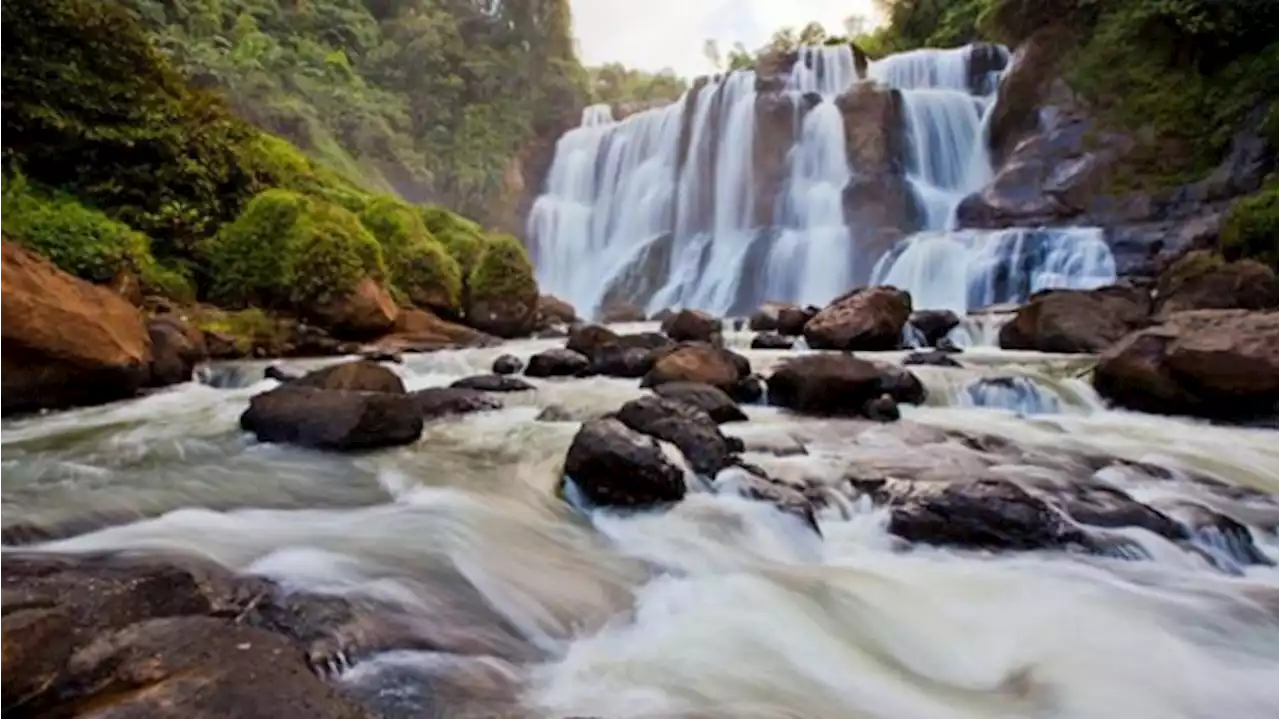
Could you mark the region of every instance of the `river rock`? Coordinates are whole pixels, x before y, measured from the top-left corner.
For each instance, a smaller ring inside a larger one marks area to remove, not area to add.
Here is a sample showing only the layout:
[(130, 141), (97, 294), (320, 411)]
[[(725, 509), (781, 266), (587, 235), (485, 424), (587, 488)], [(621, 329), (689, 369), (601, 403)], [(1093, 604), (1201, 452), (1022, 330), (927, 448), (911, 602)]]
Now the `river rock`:
[(537, 307), (539, 318), (539, 327), (544, 328), (554, 323), (566, 325), (572, 325), (578, 320), (575, 308), (568, 302), (552, 295), (540, 295)]
[(789, 306), (779, 309), (776, 332), (785, 336), (799, 336), (803, 334), (805, 325), (820, 312), (820, 308), (812, 306), (802, 307)]
[(1101, 395), (1121, 406), (1141, 411), (1164, 414), (1185, 414), (1223, 420), (1242, 420), (1272, 418), (1276, 416), (1278, 343), (1277, 338), (1277, 313), (1239, 310), (1200, 310), (1171, 313), (1159, 324), (1131, 333), (1103, 354), (1093, 376), (1093, 385)]
[(754, 500), (770, 503), (784, 513), (796, 517), (821, 537), (821, 533), (814, 510), (814, 502), (799, 489), (769, 476), (764, 470), (757, 466), (739, 461), (720, 472), (715, 479), (714, 486), (717, 492), (730, 492)]
[(701, 342), (714, 343), (718, 342), (723, 328), (721, 320), (701, 310), (684, 309), (680, 311), (663, 322), (660, 329), (673, 340), (677, 342)]
[(500, 409), (504, 405), (498, 400), (489, 396), (481, 390), (455, 387), (444, 388), (438, 387), (415, 391), (409, 395), (414, 401), (421, 416), (428, 420), (453, 415)]
[(151, 341), (151, 358), (149, 384), (153, 386), (164, 386), (189, 381), (192, 377), (195, 366), (209, 357), (202, 332), (173, 314), (165, 314), (152, 319), (147, 326), (148, 334)]
[(1157, 281), (1154, 300), (1156, 314), (1161, 316), (1180, 311), (1206, 309), (1236, 309), (1263, 310), (1276, 308), (1278, 291), (1276, 274), (1270, 267), (1252, 260), (1225, 261), (1218, 255), (1202, 250), (1198, 250), (1186, 254), (1164, 270)]
[(583, 374), (588, 370), (590, 363), (587, 357), (577, 352), (566, 349), (551, 349), (537, 354), (531, 357), (525, 370), (525, 375), (531, 377), (576, 376)]
[(890, 499), (889, 532), (913, 542), (970, 549), (1001, 550), (1028, 550), (1058, 548), (1086, 542), (1083, 533), (1068, 524), (1044, 501), (1009, 481), (996, 479), (980, 479), (971, 481), (941, 482), (916, 482)]
[(412, 397), (403, 393), (323, 389), (291, 383), (254, 396), (240, 419), (241, 428), (255, 434), (259, 441), (292, 444), (308, 447), (344, 451), (353, 451), (408, 444), (418, 440), (423, 428), (423, 414)]
[(402, 380), (391, 370), (376, 362), (362, 359), (328, 366), (309, 373), (291, 382), (292, 387), (309, 387), (318, 389), (360, 392), (374, 392), (404, 394), (406, 390)]
[(640, 508), (679, 501), (684, 496), (686, 489), (682, 470), (667, 458), (656, 440), (633, 430), (614, 417), (586, 421), (574, 437), (566, 456), (565, 471), (589, 502), (597, 506)]
[(654, 393), (666, 399), (691, 405), (705, 412), (718, 424), (742, 421), (746, 421), (748, 417), (729, 395), (717, 387), (704, 383), (680, 381), (661, 384), (651, 388)]
[(963, 366), (951, 356), (951, 354), (945, 351), (936, 349), (924, 352), (912, 352), (905, 357), (902, 362), (903, 366), (920, 365), (925, 365), (954, 368), (959, 368)]
[(427, 310), (414, 308), (400, 310), (390, 334), (381, 337), (375, 344), (376, 348), (394, 352), (426, 352), (463, 347), (484, 347), (499, 344), (499, 339), (481, 331), (446, 320)]
[(2, 378), (2, 410), (4, 414), (101, 403), (133, 396), (147, 382), (152, 357), (150, 336), (137, 309), (109, 289), (96, 286), (65, 273), (46, 260), (6, 241), (0, 243), (2, 274), (0, 289)]
[(601, 321), (607, 324), (628, 323), (633, 323), (644, 322), (646, 319), (646, 314), (642, 309), (634, 305), (623, 303), (616, 303), (608, 306), (603, 309), (601, 315)]
[(793, 348), (794, 344), (794, 340), (776, 333), (777, 332), (763, 332), (753, 337), (750, 345), (752, 349), (773, 350), (789, 350)]
[(494, 374), (501, 375), (510, 375), (519, 373), (523, 369), (524, 364), (518, 357), (508, 354), (503, 354), (496, 358), (492, 365), (492, 370)]
[(1111, 286), (1093, 290), (1049, 290), (1034, 294), (1000, 330), (999, 343), (1002, 349), (1032, 350), (1055, 353), (1094, 353), (1102, 351), (1133, 330), (1147, 324), (1150, 312), (1150, 300), (1145, 290), (1123, 286)]
[(761, 305), (749, 318), (748, 327), (751, 331), (761, 332), (779, 331), (779, 315), (785, 310), (800, 310), (798, 306), (788, 303), (767, 302)]
[(606, 344), (616, 343), (619, 337), (617, 333), (601, 325), (595, 324), (581, 324), (571, 327), (565, 348), (588, 357), (593, 357), (598, 348)]
[(615, 414), (616, 418), (631, 429), (670, 443), (680, 449), (696, 473), (711, 477), (728, 465), (732, 451), (726, 438), (710, 415), (696, 406), (654, 395), (649, 395), (627, 402)]
[(494, 374), (478, 375), (464, 378), (451, 383), (450, 388), (474, 389), (489, 392), (515, 392), (536, 390), (535, 386), (517, 377)]
[(899, 368), (884, 367), (846, 354), (814, 354), (789, 359), (783, 362), (768, 379), (768, 400), (770, 404), (787, 408), (800, 413), (824, 416), (868, 416), (868, 408), (877, 420), (882, 418), (887, 410), (881, 406), (867, 408), (867, 403), (887, 394), (896, 402), (921, 403), (924, 399), (923, 387), (911, 373)]
[(596, 348), (591, 357), (587, 374), (625, 378), (641, 378), (652, 368), (655, 360), (653, 350), (638, 346), (628, 346), (621, 342), (611, 342)]
[(699, 382), (717, 387), (736, 399), (745, 392), (744, 381), (750, 377), (750, 364), (744, 357), (725, 349), (704, 344), (690, 344), (657, 350), (661, 355), (654, 363), (653, 367), (642, 380), (641, 387), (653, 387), (670, 382)]
[(656, 322), (660, 324), (667, 322), (672, 317), (676, 314), (676, 311), (669, 308), (664, 308), (654, 313), (648, 317), (648, 321), (652, 322)]
[(918, 310), (911, 313), (907, 323), (919, 331), (925, 346), (930, 347), (936, 346), (938, 342), (946, 337), (949, 332), (960, 324), (960, 317), (950, 310)]
[(384, 287), (371, 278), (364, 278), (347, 294), (322, 304), (318, 304), (308, 308), (309, 315), (319, 325), (340, 339), (364, 339), (381, 336), (392, 330), (399, 315), (399, 310), (395, 302)]
[(810, 347), (817, 349), (860, 350), (891, 350), (897, 348), (901, 341), (903, 327), (911, 314), (911, 299), (909, 294), (896, 288), (880, 286), (854, 291), (838, 298), (812, 318), (804, 327), (804, 335)]

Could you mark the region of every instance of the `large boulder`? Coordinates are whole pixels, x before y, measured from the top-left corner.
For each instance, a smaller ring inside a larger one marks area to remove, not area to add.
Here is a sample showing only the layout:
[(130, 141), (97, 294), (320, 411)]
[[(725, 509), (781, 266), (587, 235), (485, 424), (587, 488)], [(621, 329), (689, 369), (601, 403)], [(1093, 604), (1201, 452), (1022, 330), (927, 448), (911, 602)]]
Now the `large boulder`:
[(392, 330), (399, 314), (397, 305), (385, 288), (373, 279), (366, 277), (358, 282), (349, 292), (324, 302), (318, 303), (308, 308), (308, 312), (317, 324), (338, 338), (365, 339), (380, 336)]
[(941, 340), (945, 338), (949, 332), (960, 324), (960, 317), (950, 310), (918, 310), (911, 313), (907, 323), (919, 333), (925, 347), (933, 347)]
[(641, 378), (654, 366), (655, 354), (653, 350), (638, 346), (632, 346), (619, 342), (614, 342), (598, 347), (591, 357), (586, 374), (625, 378)]
[(616, 342), (619, 338), (618, 334), (607, 328), (597, 324), (582, 324), (571, 327), (565, 348), (588, 357), (593, 357), (598, 348), (604, 345)]
[(1006, 480), (982, 479), (974, 481), (948, 483), (932, 486), (917, 485), (916, 490), (892, 502), (888, 532), (913, 542), (970, 549), (1001, 550), (1029, 550), (1058, 548), (1085, 542), (1084, 534), (1070, 525), (1044, 501)]
[(654, 387), (670, 382), (697, 382), (711, 385), (724, 391), (732, 397), (744, 401), (754, 401), (754, 397), (743, 398), (750, 379), (751, 369), (747, 359), (728, 350), (704, 344), (689, 344), (654, 351), (660, 355), (641, 381), (641, 387)]
[(530, 358), (525, 369), (525, 376), (533, 377), (579, 376), (587, 372), (591, 361), (585, 356), (577, 352), (566, 349), (554, 348), (534, 355)]
[(879, 286), (854, 291), (838, 298), (812, 318), (804, 327), (804, 335), (810, 347), (817, 349), (860, 350), (891, 350), (900, 346), (903, 328), (912, 312), (910, 294), (893, 287)]
[(1139, 288), (1120, 286), (1112, 286), (1093, 290), (1050, 290), (1034, 294), (999, 331), (1000, 348), (1059, 353), (1094, 353), (1102, 351), (1131, 331), (1149, 322), (1150, 300), (1146, 291)]
[(319, 389), (361, 392), (378, 392), (404, 394), (406, 390), (401, 378), (386, 367), (372, 360), (364, 359), (327, 366), (309, 373), (291, 382), (290, 387), (307, 387)]
[(701, 310), (684, 309), (680, 311), (661, 323), (661, 330), (676, 342), (712, 342), (718, 340), (722, 330), (722, 324), (721, 320)]
[(417, 440), (423, 429), (423, 415), (413, 397), (402, 393), (333, 390), (288, 384), (253, 397), (247, 410), (241, 415), (240, 426), (264, 442), (285, 443), (308, 447), (344, 451), (353, 451), (408, 444)]
[(1101, 395), (1121, 406), (1141, 411), (1166, 414), (1186, 414), (1215, 419), (1244, 420), (1276, 417), (1278, 365), (1277, 313), (1236, 310), (1201, 310), (1168, 314), (1161, 323), (1132, 333), (1104, 352), (1094, 374), (1092, 383)]
[(682, 470), (668, 459), (656, 440), (633, 430), (617, 419), (603, 418), (585, 422), (574, 437), (566, 456), (565, 471), (589, 503), (598, 506), (621, 507), (645, 507), (679, 501), (684, 496), (686, 489)]
[(151, 359), (151, 343), (147, 329), (137, 309), (112, 291), (70, 276), (43, 259), (7, 241), (0, 243), (2, 275), (0, 279), (3, 377), (2, 412), (6, 414), (105, 402), (133, 396), (147, 381)]
[(575, 308), (568, 302), (552, 295), (541, 295), (538, 300), (537, 310), (538, 314), (538, 326), (545, 327), (554, 324), (572, 325), (578, 320)]
[(390, 333), (380, 338), (376, 344), (377, 348), (388, 351), (426, 352), (463, 347), (475, 347), (490, 346), (498, 342), (497, 338), (472, 328), (446, 320), (427, 310), (410, 308), (400, 310)]
[(615, 414), (616, 418), (631, 429), (671, 443), (680, 449), (694, 471), (704, 476), (713, 476), (728, 465), (732, 452), (728, 441), (710, 415), (696, 406), (654, 395), (648, 395), (627, 402)]
[(887, 409), (879, 399), (886, 394), (895, 402), (922, 403), (925, 398), (923, 387), (912, 374), (899, 368), (889, 368), (846, 354), (814, 354), (788, 359), (767, 379), (769, 403), (801, 413), (823, 416), (862, 416), (874, 419), (884, 418)]
[(195, 366), (209, 357), (203, 333), (174, 314), (165, 314), (152, 319), (147, 326), (151, 347), (152, 358), (149, 373), (149, 385), (154, 386), (164, 386), (189, 381), (192, 377)]
[(731, 397), (721, 389), (705, 383), (680, 381), (660, 384), (652, 388), (654, 393), (666, 399), (691, 405), (705, 412), (716, 422), (721, 424), (731, 422), (746, 421), (748, 417)]
[(785, 336), (799, 336), (803, 334), (805, 325), (821, 311), (819, 307), (811, 306), (803, 307), (789, 306), (780, 309), (778, 313), (777, 332)]
[(785, 310), (799, 310), (798, 306), (788, 303), (766, 302), (759, 307), (750, 317), (748, 321), (748, 329), (757, 332), (778, 331), (779, 327), (779, 316)]
[(1225, 261), (1221, 256), (1207, 251), (1199, 250), (1185, 254), (1162, 272), (1157, 281), (1154, 299), (1156, 315), (1160, 315), (1189, 310), (1212, 309), (1237, 309), (1260, 310), (1276, 308), (1278, 291), (1276, 274), (1270, 267), (1252, 260)]

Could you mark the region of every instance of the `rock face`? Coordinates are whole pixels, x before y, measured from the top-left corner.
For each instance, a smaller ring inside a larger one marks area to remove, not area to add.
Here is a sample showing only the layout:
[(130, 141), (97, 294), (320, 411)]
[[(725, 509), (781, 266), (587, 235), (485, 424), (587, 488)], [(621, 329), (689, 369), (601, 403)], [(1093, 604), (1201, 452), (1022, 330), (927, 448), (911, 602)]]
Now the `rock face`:
[(1267, 266), (1251, 260), (1226, 262), (1219, 256), (1206, 251), (1193, 251), (1173, 262), (1158, 278), (1154, 298), (1156, 315), (1165, 315), (1180, 311), (1206, 309), (1240, 309), (1257, 310), (1276, 309), (1278, 286), (1275, 272)]
[(811, 319), (804, 327), (804, 335), (810, 347), (816, 349), (861, 350), (892, 350), (900, 345), (903, 329), (912, 311), (910, 294), (892, 287), (874, 287), (851, 292), (835, 300)]
[(311, 372), (291, 382), (291, 386), (331, 390), (404, 394), (406, 390), (402, 381), (394, 372), (378, 363), (370, 360), (358, 361), (336, 364)]
[(716, 422), (720, 424), (748, 420), (747, 416), (735, 402), (723, 391), (708, 384), (692, 382), (671, 382), (658, 385), (653, 388), (654, 393), (666, 399), (691, 405), (705, 412)]
[(63, 273), (51, 263), (8, 242), (2, 242), (1, 310), (2, 314), (3, 414), (106, 402), (132, 396), (147, 382), (151, 357), (151, 344), (148, 332), (136, 308), (107, 288), (96, 286)]
[(851, 167), (859, 167), (859, 173), (843, 191), (844, 218), (850, 226), (865, 228), (874, 236), (887, 232), (897, 236), (916, 225), (914, 195), (910, 192), (899, 162), (906, 152), (901, 92), (869, 82), (860, 82), (835, 99), (835, 107), (843, 119), (846, 155)]
[(911, 313), (907, 323), (919, 332), (925, 346), (934, 348), (940, 340), (944, 339), (949, 332), (960, 324), (960, 318), (953, 312), (949, 310), (919, 310)]
[(768, 379), (768, 403), (802, 413), (823, 416), (864, 416), (875, 419), (882, 419), (889, 410), (882, 401), (868, 408), (868, 403), (879, 400), (885, 394), (896, 402), (921, 403), (924, 399), (923, 388), (915, 377), (905, 370), (884, 368), (851, 355), (835, 354), (813, 354), (786, 360)]
[(999, 338), (1000, 348), (1060, 353), (1095, 353), (1104, 350), (1129, 332), (1146, 324), (1150, 313), (1150, 299), (1144, 290), (1130, 287), (1112, 286), (1093, 290), (1053, 290), (1036, 293), (1018, 310), (1013, 319), (1001, 328)]
[(531, 357), (525, 370), (526, 375), (532, 377), (577, 376), (586, 372), (590, 364), (588, 358), (577, 352), (567, 349), (551, 349), (535, 355)]
[(670, 382), (697, 382), (711, 385), (720, 389), (739, 401), (754, 401), (754, 397), (746, 397), (751, 364), (745, 358), (725, 349), (703, 344), (690, 344), (678, 346), (666, 352), (654, 362), (653, 367), (643, 378), (641, 387), (654, 387)]
[(333, 390), (288, 384), (255, 396), (240, 419), (240, 428), (254, 433), (260, 441), (292, 444), (308, 447), (344, 451), (353, 451), (408, 444), (418, 440), (423, 428), (423, 415), (413, 398), (403, 393)]
[(348, 295), (333, 300), (325, 304), (310, 308), (310, 312), (316, 323), (337, 337), (345, 339), (364, 339), (381, 336), (393, 328), (399, 313), (398, 307), (386, 290), (373, 279), (365, 278), (358, 283)]
[(616, 419), (633, 430), (673, 444), (680, 449), (695, 472), (711, 477), (730, 464), (731, 449), (728, 441), (710, 415), (696, 406), (654, 395), (650, 395), (627, 402), (616, 413)]
[(586, 500), (597, 506), (640, 508), (679, 501), (684, 496), (686, 489), (682, 471), (666, 457), (656, 440), (631, 429), (617, 419), (606, 418), (586, 421), (574, 438), (566, 456), (565, 471), (581, 491)]
[(721, 320), (703, 311), (686, 309), (680, 311), (663, 322), (660, 329), (676, 342), (712, 342), (718, 338), (722, 330), (722, 324)]
[(1277, 396), (1278, 316), (1276, 312), (1252, 312), (1241, 310), (1201, 310), (1169, 314), (1161, 323), (1129, 334), (1103, 354), (1092, 380), (1099, 393), (1118, 405), (1141, 411), (1166, 414), (1186, 414), (1215, 419), (1244, 420), (1275, 417)]

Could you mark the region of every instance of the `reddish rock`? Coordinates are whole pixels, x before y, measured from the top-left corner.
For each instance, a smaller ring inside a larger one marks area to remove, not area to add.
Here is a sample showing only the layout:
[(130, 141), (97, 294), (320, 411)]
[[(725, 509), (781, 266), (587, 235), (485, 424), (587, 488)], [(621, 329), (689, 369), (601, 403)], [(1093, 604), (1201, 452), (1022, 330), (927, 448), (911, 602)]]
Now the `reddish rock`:
[(662, 322), (661, 330), (676, 342), (690, 341), (695, 342), (711, 342), (718, 339), (722, 330), (722, 324), (721, 320), (704, 311), (684, 309)]
[(1147, 324), (1150, 311), (1150, 300), (1145, 290), (1131, 287), (1112, 286), (1093, 290), (1050, 290), (1034, 294), (1000, 330), (999, 341), (1001, 348), (1060, 353), (1094, 353), (1102, 351), (1131, 331)]
[(912, 311), (910, 294), (893, 287), (879, 286), (851, 292), (837, 299), (814, 316), (804, 327), (804, 335), (810, 347), (817, 349), (862, 350), (891, 350), (900, 346), (903, 328)]
[(195, 365), (209, 358), (204, 334), (175, 314), (165, 314), (152, 319), (148, 324), (148, 333), (151, 341), (152, 357), (149, 383), (153, 386), (162, 386), (185, 382), (191, 379)]
[(1261, 310), (1276, 308), (1278, 291), (1276, 273), (1269, 267), (1253, 260), (1225, 261), (1216, 254), (1201, 250), (1188, 253), (1174, 262), (1161, 273), (1156, 285), (1154, 300), (1156, 314), (1161, 316), (1180, 311), (1206, 309), (1238, 309)]
[(385, 288), (372, 279), (364, 278), (347, 295), (308, 309), (315, 322), (337, 337), (347, 339), (365, 339), (379, 336), (390, 331), (394, 326), (400, 310)]

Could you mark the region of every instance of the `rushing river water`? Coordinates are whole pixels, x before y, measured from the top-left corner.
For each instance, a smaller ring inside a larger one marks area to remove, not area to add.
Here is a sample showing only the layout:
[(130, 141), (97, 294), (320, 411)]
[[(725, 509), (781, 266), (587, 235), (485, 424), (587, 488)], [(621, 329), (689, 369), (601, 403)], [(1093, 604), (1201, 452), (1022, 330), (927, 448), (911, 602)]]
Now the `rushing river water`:
[[(1273, 717), (1279, 711), (1275, 566), (1221, 567), (1143, 530), (1125, 530), (1152, 558), (1136, 561), (1054, 552), (991, 554), (904, 546), (886, 531), (886, 512), (863, 502), (838, 503), (820, 516), (822, 539), (767, 504), (698, 492), (665, 513), (581, 515), (553, 497), (560, 464), (578, 423), (535, 421), (541, 408), (558, 404), (576, 419), (601, 414), (642, 393), (634, 379), (533, 380), (538, 391), (503, 395), (506, 409), (431, 423), (417, 444), (354, 457), (255, 443), (236, 424), (251, 395), (276, 385), (259, 377), (265, 362), (215, 370), (229, 389), (190, 382), (134, 401), (12, 421), (2, 425), (4, 523), (53, 524), (89, 514), (149, 517), (44, 545), (48, 550), (185, 550), (310, 591), (373, 596), (418, 620), (476, 636), (477, 655), (394, 652), (359, 663), (338, 680), (375, 698), (382, 710), (414, 717), (425, 692), (459, 692), (468, 716), (712, 717), (1194, 719)], [(723, 427), (746, 441), (746, 457), (777, 476), (838, 481), (851, 475), (947, 480), (985, 472), (1072, 476), (1077, 456), (1104, 454), (1163, 469), (1171, 480), (1115, 471), (1107, 478), (1142, 500), (1194, 497), (1248, 525), (1265, 556), (1276, 559), (1277, 433), (1105, 410), (1082, 378), (1090, 359), (975, 348), (959, 356), (965, 369), (916, 367), (932, 398), (894, 424), (802, 418), (762, 406), (745, 407), (752, 421)], [(413, 390), (485, 372), (499, 353), (528, 355), (561, 342), (533, 339), (496, 348), (409, 355), (397, 370)], [(1267, 493), (1262, 502), (1207, 494), (1192, 474)], [(954, 441), (956, 431), (1005, 438), (1022, 452), (998, 455)], [(760, 373), (791, 353), (740, 350)], [(750, 336), (735, 332), (729, 341), (743, 347)], [(285, 366), (302, 369), (323, 363), (295, 361)]]

